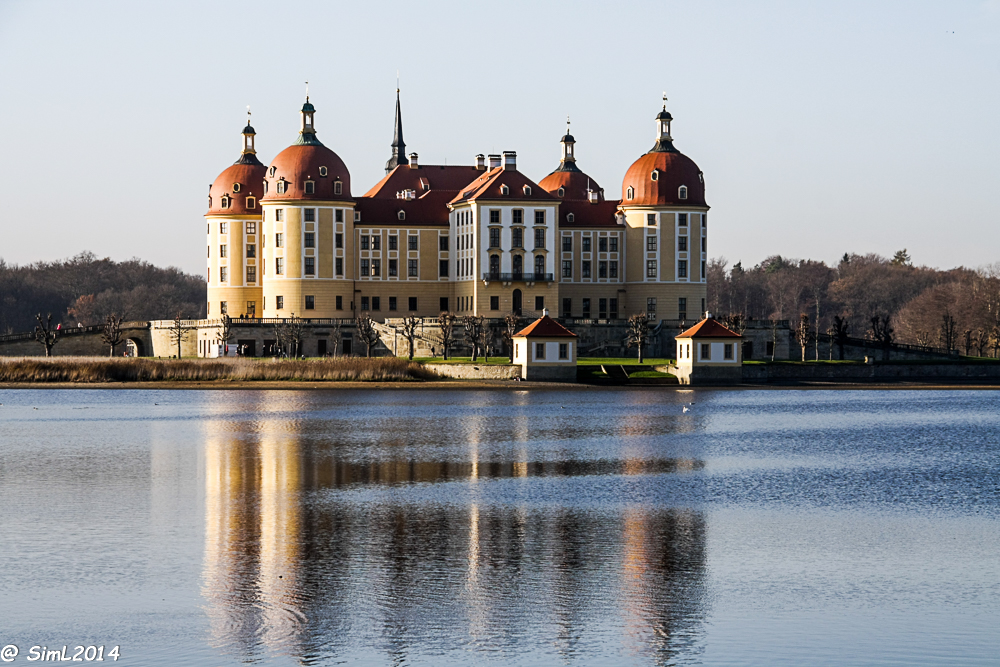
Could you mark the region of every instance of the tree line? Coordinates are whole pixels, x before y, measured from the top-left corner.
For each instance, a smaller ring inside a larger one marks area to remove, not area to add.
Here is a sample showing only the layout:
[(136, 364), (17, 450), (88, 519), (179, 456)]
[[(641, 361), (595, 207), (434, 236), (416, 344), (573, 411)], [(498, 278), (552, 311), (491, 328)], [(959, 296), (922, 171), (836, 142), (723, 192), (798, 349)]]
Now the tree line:
[(889, 258), (874, 254), (845, 254), (836, 266), (813, 260), (788, 259), (776, 254), (749, 269), (738, 262), (730, 268), (724, 257), (710, 260), (707, 274), (708, 308), (718, 319), (751, 319), (788, 320), (805, 355), (805, 344), (817, 334), (828, 334), (843, 342), (847, 337), (864, 338), (888, 345), (893, 342), (957, 350), (969, 356), (1000, 356), (1000, 263), (974, 269), (962, 267), (946, 270), (914, 265), (905, 248)]

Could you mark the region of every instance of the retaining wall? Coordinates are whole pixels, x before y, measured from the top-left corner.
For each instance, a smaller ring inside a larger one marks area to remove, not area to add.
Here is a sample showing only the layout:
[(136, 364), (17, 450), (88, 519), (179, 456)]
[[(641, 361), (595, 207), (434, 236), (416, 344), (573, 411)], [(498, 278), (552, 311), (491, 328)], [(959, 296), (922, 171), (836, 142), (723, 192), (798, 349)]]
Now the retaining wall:
[(446, 377), (460, 379), (482, 379), (505, 380), (521, 378), (521, 365), (465, 364), (425, 364), (424, 367)]

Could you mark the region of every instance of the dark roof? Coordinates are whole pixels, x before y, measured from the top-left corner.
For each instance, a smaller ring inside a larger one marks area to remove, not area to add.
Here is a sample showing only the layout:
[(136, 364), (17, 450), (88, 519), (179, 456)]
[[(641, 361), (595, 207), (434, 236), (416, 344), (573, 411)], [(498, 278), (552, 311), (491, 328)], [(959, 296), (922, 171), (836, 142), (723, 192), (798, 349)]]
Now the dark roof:
[[(422, 165), (411, 169), (407, 163), (396, 167), (358, 200), (355, 207), (361, 214), (361, 224), (401, 224), (397, 214), (401, 210), (405, 212), (405, 224), (449, 226), (448, 203), (456, 197), (462, 189), (484, 172), (472, 166), (440, 165)], [(397, 193), (413, 189), (416, 198), (410, 200), (397, 198)]]
[(549, 315), (545, 315), (514, 335), (514, 337), (576, 337), (578, 336), (548, 316)]
[(255, 134), (254, 128), (250, 125), (248, 124), (243, 130), (242, 134)]
[[(574, 164), (574, 169), (570, 170), (561, 168), (551, 173), (539, 182), (539, 185), (551, 194), (565, 202), (573, 200), (584, 201), (589, 201), (588, 188), (598, 192), (598, 200), (604, 200), (603, 190), (596, 181), (592, 179), (585, 173), (576, 168), (574, 163), (566, 163), (562, 164)], [(564, 195), (559, 197), (558, 190), (564, 187)]]
[[(559, 228), (588, 228), (592, 227), (613, 228), (624, 228), (617, 223), (616, 216), (621, 202), (616, 200), (603, 200), (593, 204), (586, 201), (572, 201), (564, 200), (561, 204), (559, 210)], [(569, 214), (573, 215), (572, 222), (569, 221)]]
[(741, 338), (740, 335), (732, 331), (714, 319), (710, 318), (706, 318), (692, 327), (678, 335), (674, 338)]
[[(481, 199), (492, 200), (531, 201), (541, 201), (550, 202), (555, 200), (544, 188), (532, 181), (515, 169), (506, 169), (502, 167), (497, 167), (484, 173), (466, 186), (450, 203), (455, 204)], [(525, 195), (522, 188), (526, 185), (531, 186), (531, 195)], [(509, 190), (509, 195), (501, 194), (501, 188), (505, 184)]]
[(407, 163), (405, 152), (405, 143), (403, 137), (403, 132), (399, 94), (399, 90), (397, 89), (396, 109), (394, 135), (393, 141), (391, 145), (392, 149), (392, 153), (390, 158), (386, 164), (386, 173), (391, 172), (395, 167)]
[[(705, 196), (705, 188), (699, 167), (690, 158), (675, 150), (671, 152), (663, 151), (646, 153), (635, 161), (627, 171), (622, 184), (623, 206), (673, 206), (706, 207)], [(679, 189), (682, 185), (687, 187), (687, 199), (679, 199)], [(628, 186), (634, 187), (635, 192), (632, 200), (627, 199)], [(657, 171), (657, 180), (652, 180), (652, 171)]]

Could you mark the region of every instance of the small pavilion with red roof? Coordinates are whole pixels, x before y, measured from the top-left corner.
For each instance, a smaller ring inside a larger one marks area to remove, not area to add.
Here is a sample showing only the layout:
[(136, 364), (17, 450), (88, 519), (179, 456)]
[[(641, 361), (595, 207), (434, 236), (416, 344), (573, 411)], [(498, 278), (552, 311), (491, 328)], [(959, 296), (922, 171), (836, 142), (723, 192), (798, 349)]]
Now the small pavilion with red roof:
[(548, 316), (548, 310), (543, 310), (543, 316), (513, 336), (514, 354), (514, 363), (522, 366), (521, 378), (525, 380), (576, 381), (577, 353), (577, 335)]
[(711, 384), (740, 382), (742, 378), (742, 336), (712, 318), (710, 313), (706, 313), (706, 318), (675, 337), (676, 343), (676, 365), (672, 371), (678, 378), (680, 384)]

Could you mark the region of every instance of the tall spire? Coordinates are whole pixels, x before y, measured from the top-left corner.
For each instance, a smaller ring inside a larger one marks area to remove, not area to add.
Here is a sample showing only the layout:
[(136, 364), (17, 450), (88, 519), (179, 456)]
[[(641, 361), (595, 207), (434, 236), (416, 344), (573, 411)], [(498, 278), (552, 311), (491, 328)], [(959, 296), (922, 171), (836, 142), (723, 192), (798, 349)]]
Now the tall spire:
[(394, 168), (400, 165), (407, 164), (403, 132), (400, 101), (400, 90), (397, 84), (397, 97), (395, 115), (395, 125), (393, 141), (391, 145), (392, 149), (392, 155), (386, 164), (386, 174), (390, 173)]
[(255, 145), (255, 132), (250, 122), (251, 118), (250, 108), (248, 105), (247, 110), (247, 123), (242, 133), (243, 137), (243, 149), (241, 155), (236, 164), (262, 165), (256, 156)]
[(306, 82), (307, 90), (306, 99), (300, 112), (301, 122), (299, 137), (296, 141), (294, 145), (310, 145), (323, 146), (316, 136), (316, 132), (314, 122), (315, 107), (309, 102), (308, 87), (308, 82)]
[(570, 120), (567, 115), (567, 128), (566, 133), (560, 141), (562, 147), (560, 164), (556, 171), (580, 171), (575, 163), (575, 140), (570, 131)]
[(671, 128), (672, 116), (666, 109), (667, 96), (664, 91), (663, 98), (663, 110), (656, 116), (657, 128), (657, 140), (653, 147), (649, 152), (677, 152), (672, 143)]

